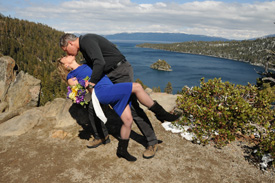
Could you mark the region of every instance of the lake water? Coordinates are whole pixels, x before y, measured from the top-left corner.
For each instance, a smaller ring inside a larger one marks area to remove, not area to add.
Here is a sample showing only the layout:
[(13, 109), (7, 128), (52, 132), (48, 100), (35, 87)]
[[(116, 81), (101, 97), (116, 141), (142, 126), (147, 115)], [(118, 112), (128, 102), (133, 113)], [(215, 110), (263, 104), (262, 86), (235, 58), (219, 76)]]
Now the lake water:
[[(226, 59), (212, 57), (206, 56), (172, 52), (147, 48), (139, 48), (134, 46), (147, 41), (121, 41), (113, 40), (112, 42), (116, 44), (120, 50), (126, 57), (133, 67), (134, 71), (134, 80), (139, 79), (150, 88), (160, 86), (162, 93), (168, 82), (171, 82), (174, 94), (181, 90), (186, 85), (190, 87), (200, 85), (200, 80), (203, 76), (207, 82), (208, 79), (221, 78), (223, 82), (228, 81), (234, 84), (248, 85), (246, 83), (256, 84), (256, 79), (260, 77), (255, 71), (254, 68), (258, 71), (264, 71), (264, 68), (251, 65), (247, 63)], [(171, 66), (172, 72), (159, 71), (151, 69), (150, 65), (156, 62), (159, 59), (164, 60)]]

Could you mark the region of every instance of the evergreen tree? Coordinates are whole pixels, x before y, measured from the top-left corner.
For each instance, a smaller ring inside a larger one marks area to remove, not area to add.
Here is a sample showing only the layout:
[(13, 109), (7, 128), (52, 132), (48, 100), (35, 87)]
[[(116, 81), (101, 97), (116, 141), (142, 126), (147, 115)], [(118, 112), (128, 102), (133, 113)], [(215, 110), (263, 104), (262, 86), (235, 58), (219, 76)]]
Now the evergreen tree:
[(55, 87), (60, 88), (60, 78), (54, 80), (50, 77), (52, 72), (54, 72), (56, 69), (52, 62), (64, 54), (60, 48), (58, 44), (59, 39), (63, 32), (55, 30), (45, 25), (39, 24), (34, 23), (23, 20), (15, 19), (8, 17), (0, 16), (0, 29), (1, 33), (0, 40), (0, 52), (4, 55), (12, 57), (16, 62), (20, 71), (21, 70), (28, 73), (41, 80), (42, 90), (40, 104), (43, 105), (48, 101), (53, 100), (55, 96), (62, 96), (54, 92), (64, 92), (67, 86), (61, 85), (65, 88), (63, 90), (59, 90), (54, 89)]
[(152, 88), (153, 92), (161, 92), (160, 86), (156, 87), (158, 88), (154, 87)]
[(165, 92), (166, 93), (171, 94), (172, 92), (172, 86), (171, 82), (168, 82), (164, 90)]

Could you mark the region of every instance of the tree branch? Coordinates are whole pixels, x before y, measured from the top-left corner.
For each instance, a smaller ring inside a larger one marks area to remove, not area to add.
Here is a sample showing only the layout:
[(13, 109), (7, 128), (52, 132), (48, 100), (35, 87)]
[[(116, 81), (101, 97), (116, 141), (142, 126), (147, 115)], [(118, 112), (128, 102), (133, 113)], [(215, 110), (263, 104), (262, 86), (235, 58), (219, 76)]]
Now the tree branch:
[(269, 80), (275, 83), (275, 79), (271, 77), (266, 77), (261, 79), (264, 80), (262, 81)]

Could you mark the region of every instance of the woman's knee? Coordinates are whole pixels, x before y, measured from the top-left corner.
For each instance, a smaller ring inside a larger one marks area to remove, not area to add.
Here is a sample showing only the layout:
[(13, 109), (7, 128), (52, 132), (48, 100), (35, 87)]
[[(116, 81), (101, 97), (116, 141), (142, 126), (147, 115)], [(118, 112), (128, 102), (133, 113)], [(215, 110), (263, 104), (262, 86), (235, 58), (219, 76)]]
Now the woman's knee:
[(134, 82), (133, 85), (133, 90), (134, 92), (139, 91), (143, 89), (141, 84), (139, 83)]
[(128, 105), (123, 113), (122, 112), (121, 118), (125, 126), (130, 127), (131, 127), (131, 126), (133, 122), (133, 118), (131, 114), (131, 111)]
[(132, 125), (133, 121), (129, 121), (131, 120), (127, 121), (123, 121), (123, 125), (128, 128), (132, 128)]
[(129, 125), (132, 125), (133, 121), (133, 120), (132, 116), (127, 116), (129, 117), (125, 117), (123, 121), (125, 123)]

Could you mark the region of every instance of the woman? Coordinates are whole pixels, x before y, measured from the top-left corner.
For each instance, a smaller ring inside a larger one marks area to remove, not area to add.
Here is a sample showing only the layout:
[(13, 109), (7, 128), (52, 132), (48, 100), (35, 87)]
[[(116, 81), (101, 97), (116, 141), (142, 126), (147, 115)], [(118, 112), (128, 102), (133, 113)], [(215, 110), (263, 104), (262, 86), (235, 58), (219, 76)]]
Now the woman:
[[(109, 78), (105, 74), (100, 81), (94, 86), (95, 93), (100, 103), (105, 104), (110, 104), (118, 115), (120, 116), (123, 123), (120, 132), (120, 137), (118, 146), (117, 151), (117, 156), (122, 157), (129, 161), (136, 161), (136, 158), (128, 153), (127, 149), (128, 147), (129, 140), (133, 119), (130, 108), (130, 98), (132, 93), (135, 94), (139, 102), (150, 109), (161, 122), (166, 121), (173, 121), (179, 118), (179, 115), (174, 115), (167, 112), (155, 101), (152, 100), (139, 83), (123, 83), (113, 84)], [(76, 85), (79, 79), (83, 79), (87, 76), (91, 76), (92, 70), (89, 66), (85, 64), (81, 65), (77, 63), (74, 56), (67, 56), (58, 60), (58, 68), (64, 80), (65, 73), (64, 70), (71, 71), (67, 74), (66, 79), (69, 85)]]

